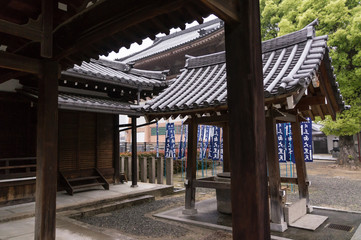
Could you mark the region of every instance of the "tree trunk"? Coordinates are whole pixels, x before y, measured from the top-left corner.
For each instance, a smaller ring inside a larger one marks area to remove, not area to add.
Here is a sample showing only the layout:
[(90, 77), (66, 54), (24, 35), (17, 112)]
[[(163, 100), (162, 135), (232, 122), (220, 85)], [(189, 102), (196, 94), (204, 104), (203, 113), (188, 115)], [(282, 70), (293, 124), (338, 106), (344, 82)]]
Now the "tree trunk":
[(357, 155), (354, 143), (353, 136), (340, 136), (339, 138), (340, 154), (338, 159), (337, 162), (339, 165), (352, 166), (359, 165), (359, 161), (357, 161)]

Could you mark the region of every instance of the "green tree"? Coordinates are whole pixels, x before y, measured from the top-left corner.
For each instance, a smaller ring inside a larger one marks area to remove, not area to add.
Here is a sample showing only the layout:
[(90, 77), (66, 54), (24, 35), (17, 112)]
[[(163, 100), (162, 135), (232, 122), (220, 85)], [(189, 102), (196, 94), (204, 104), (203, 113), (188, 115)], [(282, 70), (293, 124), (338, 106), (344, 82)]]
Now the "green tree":
[(359, 0), (305, 0), (301, 1), (287, 0), (260, 0), (261, 16), (261, 33), (264, 40), (270, 39), (279, 36), (301, 29), (318, 17), (320, 23), (316, 28), (316, 35), (329, 35), (328, 45), (330, 48), (330, 54), (342, 95), (346, 104), (351, 106), (351, 110), (346, 110), (337, 115), (337, 120), (333, 121), (328, 117), (322, 122), (325, 127), (321, 130), (327, 135), (332, 134), (340, 136), (340, 151), (339, 164), (347, 163), (356, 158), (356, 153), (353, 144), (352, 135), (361, 131), (361, 4)]

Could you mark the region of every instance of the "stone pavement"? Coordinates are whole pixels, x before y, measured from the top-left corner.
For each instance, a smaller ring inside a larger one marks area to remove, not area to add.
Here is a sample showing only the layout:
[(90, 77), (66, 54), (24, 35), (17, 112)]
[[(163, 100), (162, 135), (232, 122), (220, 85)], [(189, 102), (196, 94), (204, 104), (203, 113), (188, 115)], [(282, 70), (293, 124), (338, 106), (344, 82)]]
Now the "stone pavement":
[[(75, 193), (72, 197), (65, 192), (57, 192), (57, 229), (56, 238), (63, 240), (76, 239), (89, 240), (103, 239), (101, 240), (115, 239), (130, 240), (131, 238), (122, 235), (118, 233), (106, 234), (102, 229), (97, 229), (93, 226), (88, 227), (84, 224), (79, 225), (78, 221), (73, 221), (62, 213), (70, 212), (75, 209), (83, 208), (102, 205), (114, 202), (146, 195), (161, 196), (167, 195), (173, 193), (173, 186), (161, 185), (138, 182), (138, 187), (134, 188), (130, 187), (131, 183), (123, 183), (125, 184), (110, 185), (110, 190), (105, 190), (101, 188), (95, 188), (91, 190)], [(29, 203), (0, 207), (0, 240), (10, 239), (13, 240), (26, 240), (34, 238), (34, 228), (35, 202)]]

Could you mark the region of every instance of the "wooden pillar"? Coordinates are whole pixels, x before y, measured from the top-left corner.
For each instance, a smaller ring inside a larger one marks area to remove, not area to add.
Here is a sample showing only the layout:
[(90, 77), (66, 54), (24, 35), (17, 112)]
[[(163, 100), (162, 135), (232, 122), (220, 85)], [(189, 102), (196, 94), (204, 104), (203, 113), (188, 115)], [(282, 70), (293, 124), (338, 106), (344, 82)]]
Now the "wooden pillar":
[(132, 159), (131, 157), (127, 157), (127, 177), (128, 181), (132, 179)]
[(132, 131), (131, 129), (132, 135), (132, 175), (132, 183), (131, 187), (137, 187), (137, 183), (139, 175), (138, 171), (138, 167), (137, 148), (137, 134), (136, 121), (137, 117), (133, 116), (131, 118)]
[(163, 184), (163, 180), (164, 178), (163, 173), (164, 165), (164, 161), (163, 157), (159, 157), (157, 160), (157, 184)]
[(307, 177), (306, 167), (304, 158), (303, 145), (302, 140), (300, 123), (298, 117), (296, 117), (296, 122), (292, 122), (291, 125), (292, 133), (294, 148), (294, 152), (296, 165), (296, 169), (298, 181), (299, 196), (300, 200), (302, 198), (306, 198), (306, 203), (309, 208), (309, 196), (308, 187), (306, 183)]
[(155, 183), (155, 157), (152, 157), (149, 162), (149, 183)]
[(185, 197), (185, 209), (183, 210), (183, 214), (192, 215), (197, 213), (197, 209), (195, 209), (195, 194), (196, 190), (194, 186), (194, 182), (196, 179), (196, 170), (197, 148), (197, 129), (198, 125), (196, 123), (193, 117), (189, 119), (188, 134), (188, 138), (187, 161), (186, 178), (185, 183), (186, 188)]
[(227, 83), (229, 122), (229, 144), (231, 164), (231, 186), (233, 239), (254, 240), (265, 240), (270, 239), (270, 231), (267, 180), (266, 157), (265, 130), (264, 98), (263, 87), (260, 27), (259, 1), (247, 0), (235, 0), (238, 22), (225, 22), (225, 28)]
[(227, 122), (223, 127), (223, 172), (230, 172), (231, 167), (230, 164), (229, 146), (229, 127)]
[(57, 179), (58, 137), (58, 65), (56, 62), (44, 60), (43, 67), (43, 73), (38, 82), (39, 94), (38, 102), (37, 135), (37, 160), (36, 183), (36, 193), (35, 197), (36, 201), (35, 210), (35, 239), (55, 239), (56, 219), (56, 201)]
[(114, 115), (113, 118), (114, 133), (113, 144), (113, 149), (114, 157), (113, 155), (114, 171), (114, 183), (117, 184), (120, 182), (120, 170), (121, 172), (120, 165), (120, 148), (119, 143), (120, 145), (119, 138), (119, 115)]
[(173, 159), (171, 158), (166, 158), (166, 185), (173, 185)]
[(287, 228), (287, 223), (285, 223), (284, 218), (282, 199), (281, 190), (281, 182), (279, 164), (277, 146), (276, 122), (271, 109), (266, 119), (266, 133), (267, 153), (267, 157), (269, 180), (269, 189), (271, 209), (271, 229), (280, 232), (284, 232)]
[(141, 181), (143, 182), (147, 182), (147, 157), (142, 157), (140, 161), (140, 167)]

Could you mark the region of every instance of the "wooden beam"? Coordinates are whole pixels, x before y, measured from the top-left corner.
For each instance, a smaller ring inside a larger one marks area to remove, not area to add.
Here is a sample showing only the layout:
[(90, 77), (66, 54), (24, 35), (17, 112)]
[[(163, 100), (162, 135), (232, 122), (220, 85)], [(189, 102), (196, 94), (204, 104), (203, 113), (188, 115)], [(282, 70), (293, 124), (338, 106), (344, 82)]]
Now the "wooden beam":
[(231, 184), (226, 182), (218, 182), (214, 181), (206, 180), (199, 179), (194, 182), (194, 186), (197, 187), (205, 188), (220, 189), (229, 189), (231, 188)]
[(47, 58), (51, 58), (53, 55), (53, 13), (55, 1), (53, 0), (42, 0), (42, 17), (43, 15), (42, 22), (42, 28), (41, 49), (41, 56)]
[(195, 119), (196, 123), (196, 124), (201, 125), (211, 125), (228, 122), (228, 114), (224, 115), (216, 116), (218, 115), (213, 116), (197, 118)]
[(320, 105), (324, 104), (326, 103), (325, 98), (324, 96), (310, 96), (308, 97), (302, 97), (300, 101), (297, 103), (296, 108), (297, 110), (298, 108), (301, 112), (301, 108), (307, 108), (307, 110), (309, 106)]
[(19, 37), (34, 41), (36, 42), (40, 42), (42, 35), (42, 33), (40, 27), (34, 24), (30, 24), (22, 25), (17, 24), (3, 20), (0, 20), (0, 32)]
[(119, 124), (119, 115), (117, 114), (113, 116), (113, 153), (114, 179), (114, 183), (116, 183), (116, 184), (120, 182), (120, 151), (119, 132), (118, 128)]
[(233, 0), (201, 0), (205, 5), (211, 9), (214, 13), (216, 15), (222, 19), (226, 22), (236, 22), (240, 21), (240, 16), (239, 18), (236, 6), (237, 8), (237, 1)]
[(38, 97), (37, 140), (37, 152), (36, 191), (35, 222), (35, 239), (55, 239), (55, 232), (56, 226), (55, 222), (56, 216), (56, 202), (57, 180), (58, 137), (58, 66), (56, 62), (48, 61), (44, 61), (43, 66), (43, 72), (38, 84), (39, 92)]
[(309, 205), (309, 197), (308, 186), (306, 182), (307, 180), (307, 174), (305, 162), (304, 157), (303, 146), (301, 132), (300, 122), (298, 120), (295, 122), (291, 123), (292, 134), (293, 136), (294, 152), (296, 165), (296, 169), (298, 181), (299, 196), (300, 200), (302, 198), (306, 198), (307, 205)]
[(185, 208), (182, 214), (191, 215), (198, 213), (195, 207), (195, 192), (196, 170), (197, 148), (197, 130), (198, 126), (193, 118), (190, 118), (188, 125), (188, 141), (187, 158), (187, 162), (186, 177), (185, 184), (186, 188), (185, 195)]
[(33, 74), (40, 74), (41, 72), (42, 64), (40, 60), (22, 56), (7, 52), (1, 51), (0, 52), (0, 68), (4, 68)]
[(267, 154), (268, 171), (269, 179), (269, 191), (270, 197), (271, 217), (271, 221), (273, 224), (282, 225), (286, 228), (286, 225), (284, 221), (284, 215), (283, 210), (282, 197), (280, 194), (281, 186), (281, 182), (279, 164), (278, 154), (277, 147), (276, 119), (274, 118), (273, 111), (270, 111), (270, 115), (266, 119), (266, 132)]
[(240, 19), (239, 23), (225, 23), (226, 60), (229, 121), (229, 132), (231, 168), (231, 181), (232, 219), (233, 239), (254, 240), (270, 240), (270, 234), (266, 158), (265, 120), (262, 66), (262, 58), (260, 28), (260, 18), (259, 1), (247, 0), (237, 0), (237, 15)]

